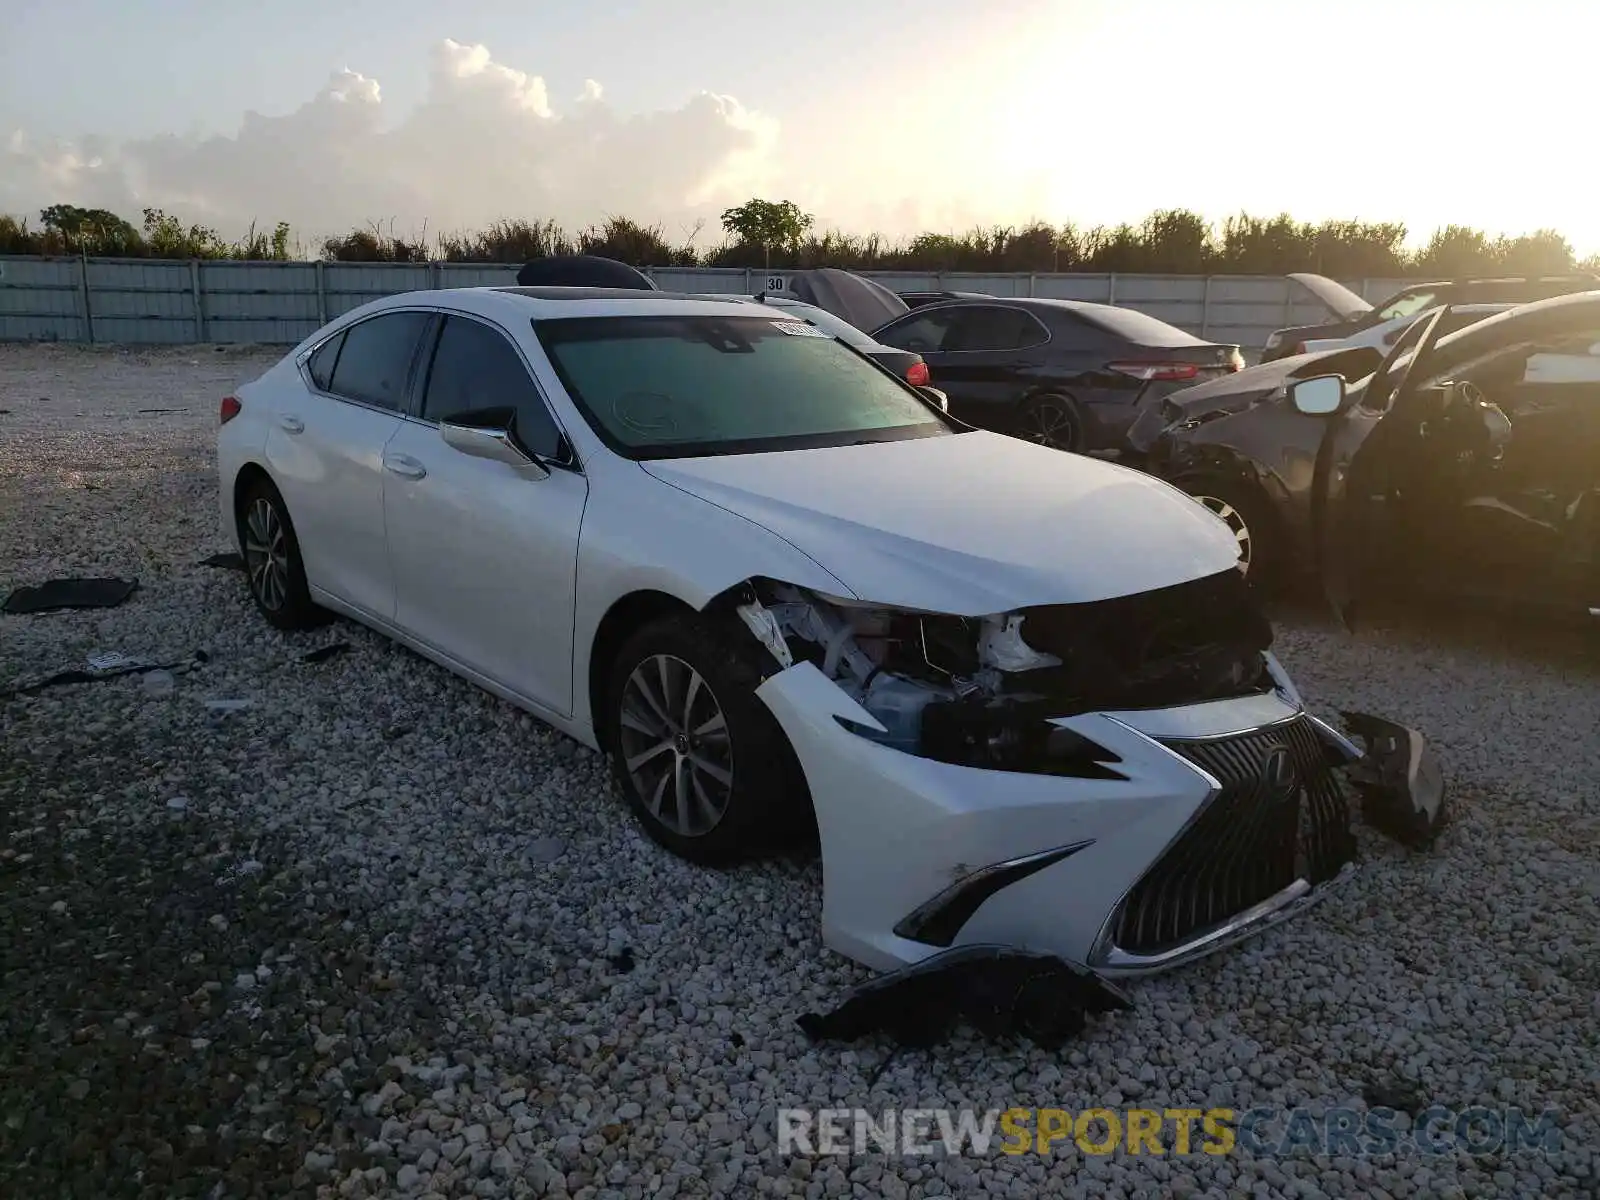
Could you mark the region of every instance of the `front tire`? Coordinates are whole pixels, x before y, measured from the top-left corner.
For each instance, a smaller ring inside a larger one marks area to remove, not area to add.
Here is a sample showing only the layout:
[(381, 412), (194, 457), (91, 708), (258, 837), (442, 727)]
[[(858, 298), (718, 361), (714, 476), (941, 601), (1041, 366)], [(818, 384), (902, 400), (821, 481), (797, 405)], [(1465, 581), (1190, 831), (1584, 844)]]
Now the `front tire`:
[(1246, 482), (1222, 476), (1205, 476), (1179, 480), (1178, 486), (1228, 525), (1240, 547), (1241, 570), (1253, 587), (1266, 591), (1280, 585), (1286, 576), (1287, 564), (1278, 518), (1265, 494)]
[(248, 485), (237, 509), (239, 536), (249, 589), (257, 608), (272, 627), (287, 631), (305, 630), (326, 624), (332, 615), (312, 602), (296, 535), (281, 495), (268, 479), (259, 478)]
[(684, 615), (660, 619), (636, 631), (621, 648), (610, 672), (602, 721), (606, 745), (617, 782), (639, 822), (654, 841), (693, 863), (718, 866), (809, 845), (815, 836), (803, 774), (779, 724), (755, 693), (761, 674), (738, 649), (733, 630), (720, 637), (703, 617)]

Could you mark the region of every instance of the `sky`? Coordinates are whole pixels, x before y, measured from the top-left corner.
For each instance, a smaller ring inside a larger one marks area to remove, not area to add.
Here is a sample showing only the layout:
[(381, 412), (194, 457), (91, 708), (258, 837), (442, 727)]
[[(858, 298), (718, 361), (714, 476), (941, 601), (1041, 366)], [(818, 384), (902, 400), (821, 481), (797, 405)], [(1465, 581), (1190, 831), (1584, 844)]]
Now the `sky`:
[(1512, 234), (1555, 227), (1583, 254), (1600, 251), (1591, 73), (1600, 9), (1576, 0), (1209, 0), (609, 0), (273, 0), (0, 0), (0, 211), (31, 218), (52, 202), (111, 208), (134, 219), (150, 205), (233, 236), (286, 219), (307, 239), (375, 222), (402, 235), (474, 228), (500, 218), (550, 218), (574, 230), (618, 213), (660, 225), (671, 241), (720, 242), (719, 213), (751, 196), (794, 200), (826, 228), (891, 236), (1040, 220), (1088, 226), (1138, 220), (1156, 208), (1185, 207), (1217, 220), (1233, 213), (1404, 221), (1416, 242), (1447, 222)]

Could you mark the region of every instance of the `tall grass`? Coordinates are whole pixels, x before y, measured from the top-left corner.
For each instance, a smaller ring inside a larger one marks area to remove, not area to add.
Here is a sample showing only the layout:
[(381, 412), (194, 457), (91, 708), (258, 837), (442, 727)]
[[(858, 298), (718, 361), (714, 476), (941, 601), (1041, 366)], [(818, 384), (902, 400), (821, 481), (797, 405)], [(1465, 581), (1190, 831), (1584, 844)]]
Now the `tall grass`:
[[(1343, 278), (1563, 272), (1576, 268), (1600, 271), (1600, 254), (1579, 263), (1565, 237), (1549, 229), (1510, 238), (1455, 225), (1443, 226), (1416, 250), (1406, 249), (1407, 228), (1403, 224), (1352, 220), (1301, 223), (1286, 214), (1265, 218), (1242, 213), (1216, 225), (1187, 210), (1161, 210), (1136, 223), (1084, 228), (1037, 223), (918, 234), (898, 242), (877, 234), (811, 233), (791, 245), (767, 247), (734, 239), (701, 248), (699, 224), (672, 239), (661, 227), (614, 215), (573, 234), (551, 220), (503, 219), (481, 230), (429, 235), (425, 229), (403, 236), (389, 220), (317, 242), (314, 255), (328, 261), (514, 263), (553, 254), (588, 253), (649, 267), (690, 266), (790, 269), (822, 267), (927, 272), (1101, 272), (1195, 274), (1275, 274), (1308, 270)], [(158, 209), (146, 209), (139, 227), (108, 211), (56, 205), (42, 211), (37, 226), (25, 218), (0, 215), (0, 254), (290, 261), (307, 257), (287, 223), (277, 222), (269, 233), (252, 226), (244, 238), (230, 242), (208, 226), (183, 223)]]

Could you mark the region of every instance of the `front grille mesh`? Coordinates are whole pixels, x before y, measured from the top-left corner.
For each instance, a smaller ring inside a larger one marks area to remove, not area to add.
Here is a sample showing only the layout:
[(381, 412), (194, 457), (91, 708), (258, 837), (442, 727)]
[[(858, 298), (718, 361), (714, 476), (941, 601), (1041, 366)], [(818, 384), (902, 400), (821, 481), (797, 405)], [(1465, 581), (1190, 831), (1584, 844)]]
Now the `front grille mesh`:
[[(1146, 872), (1121, 904), (1112, 929), (1115, 945), (1129, 953), (1153, 954), (1172, 949), (1283, 890), (1303, 875), (1314, 885), (1332, 878), (1355, 854), (1349, 810), (1311, 724), (1304, 716), (1277, 726), (1209, 741), (1166, 741), (1162, 744), (1215, 777), (1223, 787), (1189, 827)], [(1286, 747), (1301, 784), (1295, 804), (1262, 780), (1264, 764), (1275, 748)]]

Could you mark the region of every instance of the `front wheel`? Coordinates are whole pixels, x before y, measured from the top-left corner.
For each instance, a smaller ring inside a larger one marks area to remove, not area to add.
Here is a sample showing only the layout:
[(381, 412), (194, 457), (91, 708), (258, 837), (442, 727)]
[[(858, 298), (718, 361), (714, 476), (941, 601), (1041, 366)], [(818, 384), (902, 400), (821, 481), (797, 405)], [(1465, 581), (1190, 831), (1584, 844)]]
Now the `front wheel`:
[(1267, 499), (1259, 490), (1241, 481), (1218, 476), (1180, 480), (1179, 487), (1222, 520), (1233, 534), (1239, 548), (1240, 569), (1253, 586), (1269, 590), (1285, 577), (1285, 553), (1278, 536), (1278, 520)]
[(716, 866), (804, 846), (814, 837), (808, 794), (800, 766), (779, 724), (755, 693), (761, 674), (738, 650), (736, 638), (718, 637), (704, 617), (683, 614), (652, 622), (630, 637), (613, 663), (603, 715), (605, 741), (616, 779), (637, 819), (652, 839), (687, 860)]

